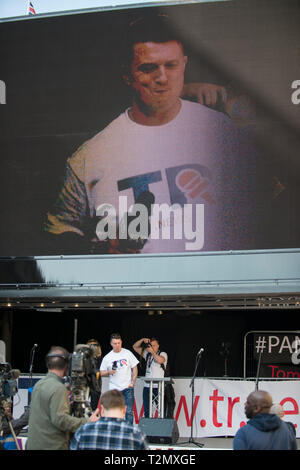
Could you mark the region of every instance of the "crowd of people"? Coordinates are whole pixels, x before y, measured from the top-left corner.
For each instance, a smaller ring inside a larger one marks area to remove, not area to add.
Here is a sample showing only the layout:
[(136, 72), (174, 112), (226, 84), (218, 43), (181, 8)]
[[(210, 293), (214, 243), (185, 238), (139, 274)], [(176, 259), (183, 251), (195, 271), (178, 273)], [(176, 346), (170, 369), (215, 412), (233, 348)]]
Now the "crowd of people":
[[(115, 333), (110, 336), (111, 351), (102, 358), (101, 347), (96, 340), (87, 341), (87, 346), (92, 349), (93, 356), (99, 369), (95, 369), (95, 374), (97, 386), (90, 389), (90, 401), (95, 403), (89, 416), (72, 416), (70, 404), (70, 391), (63, 379), (67, 375), (71, 355), (64, 347), (52, 346), (46, 357), (47, 374), (34, 385), (30, 405), (19, 419), (13, 421), (10, 407), (5, 412), (16, 434), (28, 426), (26, 444), (26, 450), (145, 450), (149, 448), (146, 435), (133, 421), (134, 386), (138, 375), (138, 359), (130, 350), (123, 348), (121, 334)], [(296, 432), (293, 424), (284, 420), (284, 410), (280, 404), (274, 404), (271, 395), (266, 391), (257, 389), (249, 395), (245, 403), (245, 412), (248, 422), (237, 431), (233, 440), (233, 450), (297, 450)], [(164, 378), (168, 360), (167, 352), (160, 351), (158, 338), (141, 338), (133, 344), (133, 349), (145, 363), (145, 378)], [(10, 428), (7, 424), (3, 426), (2, 448), (7, 449), (14, 448)], [(144, 416), (149, 417), (149, 389), (146, 379), (143, 394)], [(108, 390), (103, 393), (101, 389), (101, 377), (109, 377)], [(157, 390), (153, 388), (153, 400), (157, 394)]]

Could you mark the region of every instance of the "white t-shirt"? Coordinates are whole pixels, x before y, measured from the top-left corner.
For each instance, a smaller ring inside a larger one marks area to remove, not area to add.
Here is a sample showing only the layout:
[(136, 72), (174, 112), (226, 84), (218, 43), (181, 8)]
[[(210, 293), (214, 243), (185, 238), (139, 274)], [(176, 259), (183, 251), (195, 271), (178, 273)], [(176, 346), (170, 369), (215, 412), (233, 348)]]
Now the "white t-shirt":
[(113, 350), (104, 356), (100, 367), (100, 371), (106, 371), (111, 370), (115, 365), (116, 369), (116, 373), (109, 376), (109, 390), (116, 389), (121, 391), (129, 387), (132, 381), (132, 370), (139, 362), (132, 352), (124, 348), (123, 347), (119, 353), (114, 352)]
[[(137, 199), (138, 195), (145, 191), (154, 195), (156, 208), (164, 206), (167, 210), (160, 213), (159, 230), (151, 215), (151, 235), (141, 252), (145, 253), (184, 252), (192, 250), (209, 251), (245, 248), (249, 235), (246, 228), (249, 223), (252, 207), (253, 186), (256, 180), (247, 139), (243, 129), (236, 128), (231, 120), (223, 114), (196, 103), (183, 100), (179, 114), (169, 123), (159, 126), (145, 126), (132, 121), (126, 111), (108, 125), (105, 129), (81, 146), (68, 161), (65, 185), (60, 195), (55, 211), (48, 214), (47, 230), (57, 234), (72, 230), (83, 236), (86, 234), (86, 220), (95, 217), (100, 206), (109, 203), (118, 214), (124, 195), (129, 208)], [(193, 245), (193, 234), (196, 226), (200, 245)], [(205, 239), (202, 247), (201, 240), (203, 234)], [(192, 215), (185, 206), (192, 210)]]
[[(146, 368), (145, 377), (148, 378), (163, 378), (165, 374), (165, 372), (161, 364), (155, 361), (152, 355), (145, 350), (143, 354), (143, 358), (146, 360), (149, 353), (148, 361), (147, 359), (146, 364)], [(165, 362), (163, 364), (164, 368), (166, 368), (168, 359), (167, 353), (161, 351), (159, 355), (165, 358)], [(145, 385), (146, 387), (150, 387), (150, 383), (147, 381), (145, 381)], [(157, 388), (158, 384), (153, 383), (153, 388)]]

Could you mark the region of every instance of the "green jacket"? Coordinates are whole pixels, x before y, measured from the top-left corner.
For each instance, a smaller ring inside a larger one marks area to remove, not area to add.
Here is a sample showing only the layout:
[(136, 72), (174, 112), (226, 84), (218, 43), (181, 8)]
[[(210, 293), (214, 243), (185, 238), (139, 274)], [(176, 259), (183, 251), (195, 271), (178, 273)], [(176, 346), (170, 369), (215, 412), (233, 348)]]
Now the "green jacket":
[(60, 377), (52, 372), (48, 372), (48, 374), (36, 383), (33, 390), (31, 402), (28, 432), (28, 436), (26, 444), (26, 450), (69, 450), (70, 433), (75, 433), (77, 429), (88, 421), (86, 418), (78, 418), (70, 415), (70, 405), (67, 390)]

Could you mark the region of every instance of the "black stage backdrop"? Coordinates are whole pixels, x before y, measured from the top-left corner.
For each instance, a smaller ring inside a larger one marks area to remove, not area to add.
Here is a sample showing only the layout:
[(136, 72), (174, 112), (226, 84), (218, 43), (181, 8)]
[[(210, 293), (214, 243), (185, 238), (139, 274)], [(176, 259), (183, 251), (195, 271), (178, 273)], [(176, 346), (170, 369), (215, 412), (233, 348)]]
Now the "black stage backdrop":
[(13, 316), (12, 335), (12, 368), (18, 368), (24, 373), (29, 373), (29, 356), (33, 344), (38, 344), (34, 362), (33, 373), (46, 373), (44, 358), (51, 345), (60, 345), (65, 347), (72, 353), (74, 336), (74, 320), (77, 319), (78, 330), (77, 343), (85, 343), (88, 339), (95, 338), (100, 342), (103, 354), (108, 353), (111, 349), (109, 343), (110, 333), (119, 332), (123, 339), (123, 347), (132, 350), (132, 344), (142, 337), (156, 336), (160, 340), (161, 348), (169, 354), (171, 372), (172, 376), (193, 376), (196, 355), (200, 348), (204, 348), (204, 353), (200, 362), (198, 372), (198, 377), (222, 377), (225, 373), (224, 357), (219, 353), (223, 350), (222, 343), (230, 343), (228, 362), (227, 375), (231, 377), (243, 377), (243, 368), (244, 334), (254, 330), (265, 331), (288, 330), (296, 331), (299, 327), (296, 310), (284, 310), (263, 309), (265, 310), (241, 311), (203, 311), (198, 313), (166, 311), (161, 315), (156, 314), (149, 316), (147, 311), (70, 311), (61, 313), (31, 312), (27, 310), (10, 312)]

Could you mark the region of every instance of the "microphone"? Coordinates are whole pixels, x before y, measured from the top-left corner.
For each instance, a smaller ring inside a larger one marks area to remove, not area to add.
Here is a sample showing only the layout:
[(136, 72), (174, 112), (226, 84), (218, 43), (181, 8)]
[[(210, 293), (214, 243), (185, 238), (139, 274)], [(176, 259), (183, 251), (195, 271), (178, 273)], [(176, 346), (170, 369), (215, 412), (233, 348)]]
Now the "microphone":
[(198, 351), (197, 356), (201, 356), (204, 351), (204, 349), (202, 348)]

